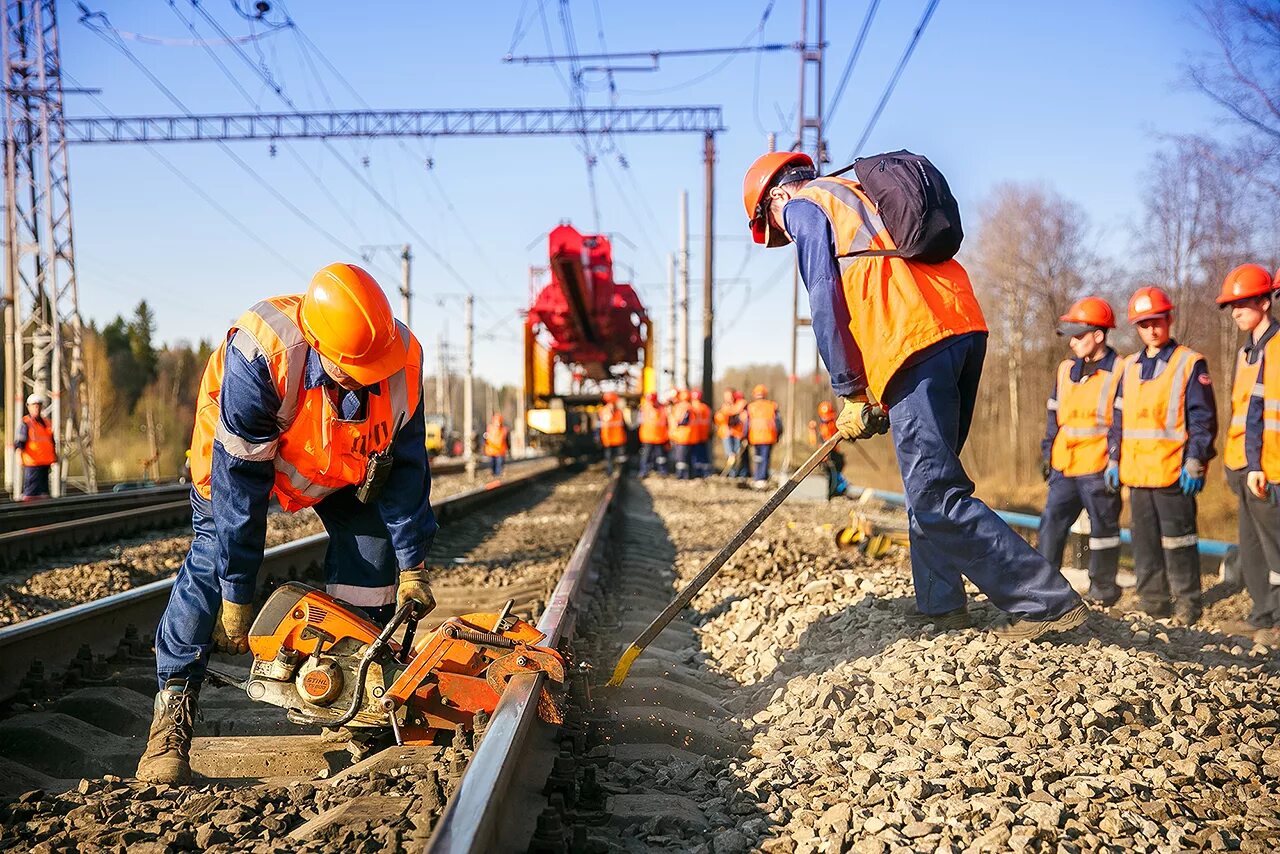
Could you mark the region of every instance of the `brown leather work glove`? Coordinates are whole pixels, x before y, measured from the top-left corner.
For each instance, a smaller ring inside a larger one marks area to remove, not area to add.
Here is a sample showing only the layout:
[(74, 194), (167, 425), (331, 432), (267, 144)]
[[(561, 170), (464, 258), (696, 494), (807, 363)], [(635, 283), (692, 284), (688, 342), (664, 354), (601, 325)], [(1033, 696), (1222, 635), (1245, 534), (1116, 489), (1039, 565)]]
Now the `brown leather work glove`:
[(429, 571), (422, 567), (400, 571), (397, 593), (397, 609), (410, 600), (418, 601), (423, 607), (420, 617), (434, 610), (436, 603), (429, 582)]
[(256, 612), (251, 604), (239, 604), (223, 599), (222, 603), (213, 628), (212, 640), (214, 647), (220, 651), (234, 655), (248, 652), (248, 634)]

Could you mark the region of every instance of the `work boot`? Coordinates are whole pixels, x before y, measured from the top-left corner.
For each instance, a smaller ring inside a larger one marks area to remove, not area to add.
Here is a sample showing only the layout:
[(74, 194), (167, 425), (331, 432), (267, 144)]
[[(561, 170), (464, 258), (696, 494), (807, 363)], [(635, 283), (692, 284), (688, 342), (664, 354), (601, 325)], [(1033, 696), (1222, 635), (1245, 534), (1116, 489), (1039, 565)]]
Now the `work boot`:
[(1011, 641), (1036, 639), (1044, 634), (1069, 631), (1084, 624), (1088, 618), (1089, 608), (1082, 602), (1055, 619), (1040, 621), (1025, 619), (1014, 620), (1007, 625), (996, 628), (994, 632), (998, 638)]
[(145, 752), (139, 762), (136, 775), (139, 780), (155, 783), (186, 785), (191, 779), (189, 756), (196, 706), (195, 693), (184, 679), (170, 679), (156, 696), (154, 707), (154, 715)]
[(1201, 617), (1201, 609), (1197, 606), (1187, 606), (1179, 605), (1175, 610), (1170, 622), (1173, 626), (1188, 627), (1195, 625)]
[(1270, 627), (1256, 625), (1245, 619), (1233, 619), (1221, 623), (1218, 627), (1219, 633), (1253, 639), (1256, 635), (1265, 631)]
[(1108, 609), (1118, 603), (1121, 597), (1120, 592), (1110, 596), (1100, 596), (1096, 595), (1091, 592), (1084, 597), (1086, 603), (1094, 607), (1104, 610)]
[(915, 620), (921, 623), (930, 623), (940, 632), (959, 630), (972, 627), (975, 621), (965, 605), (960, 607), (940, 614), (932, 615), (920, 613), (913, 616)]

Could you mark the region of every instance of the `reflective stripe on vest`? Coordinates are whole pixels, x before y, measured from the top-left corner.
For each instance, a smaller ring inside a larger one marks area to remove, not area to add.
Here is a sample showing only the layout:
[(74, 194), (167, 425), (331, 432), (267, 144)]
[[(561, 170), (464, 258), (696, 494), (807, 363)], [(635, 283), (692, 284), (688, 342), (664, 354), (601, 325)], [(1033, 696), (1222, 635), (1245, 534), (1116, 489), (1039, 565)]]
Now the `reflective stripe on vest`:
[(29, 468), (49, 466), (57, 461), (56, 447), (52, 423), (49, 419), (42, 418), (38, 421), (30, 415), (22, 417), (22, 422), (26, 427), (27, 438), (20, 455), (23, 466)]
[(771, 445), (776, 443), (778, 439), (777, 419), (778, 407), (774, 401), (765, 399), (751, 401), (747, 408), (748, 430), (747, 441), (753, 445)]
[[(297, 321), (301, 295), (265, 299), (241, 316), (206, 366), (199, 395), (191, 458), (193, 484), (203, 497), (211, 498), (211, 468), (213, 445), (217, 440), (231, 456), (252, 461), (272, 460), (275, 471), (273, 493), (286, 511), (309, 506), (338, 490), (362, 481), (370, 454), (389, 448), (395, 431), (417, 408), (421, 391), (421, 347), (406, 326), (397, 323), (408, 357), (405, 367), (367, 393), (362, 420), (342, 421), (324, 384), (310, 389), (303, 388), (309, 349)], [(220, 399), (226, 352), (230, 346), (250, 360), (261, 357), (267, 364), (280, 399), (276, 417), (278, 437), (262, 443), (248, 442), (230, 431), (221, 418)]]
[(643, 403), (640, 412), (639, 441), (644, 444), (658, 445), (665, 444), (669, 439), (669, 427), (667, 421), (667, 415), (663, 407)]
[(1202, 358), (1201, 354), (1178, 344), (1167, 363), (1157, 365), (1157, 374), (1148, 380), (1141, 380), (1139, 359), (1134, 356), (1124, 370), (1122, 436), (1120, 460), (1120, 479), (1124, 485), (1151, 488), (1167, 487), (1177, 481), (1182, 465), (1183, 450), (1188, 436), (1185, 420), (1186, 386), (1193, 367)]
[[(885, 386), (909, 356), (949, 337), (988, 329), (965, 269), (954, 259), (934, 266), (892, 257), (838, 257), (844, 296), (848, 306), (850, 332), (861, 352), (869, 386), (876, 397), (883, 399)], [(839, 178), (825, 178), (809, 182), (796, 196), (819, 205), (831, 224), (837, 255), (873, 249), (890, 249), (894, 246), (877, 213), (857, 182)]]
[(1250, 364), (1245, 351), (1242, 347), (1237, 356), (1231, 394), (1232, 415), (1228, 427), (1224, 450), (1223, 461), (1226, 468), (1237, 471), (1244, 469), (1247, 465), (1245, 442), (1248, 409), (1252, 397), (1265, 395), (1265, 391), (1260, 382), (1260, 374), (1263, 363), (1261, 356), (1256, 363)]
[(1073, 382), (1070, 377), (1073, 360), (1065, 360), (1059, 365), (1056, 389), (1056, 421), (1059, 427), (1051, 449), (1051, 466), (1067, 476), (1081, 476), (1101, 472), (1107, 464), (1107, 433), (1112, 420), (1112, 410), (1121, 375), (1119, 370), (1105, 371), (1100, 369), (1078, 382)]

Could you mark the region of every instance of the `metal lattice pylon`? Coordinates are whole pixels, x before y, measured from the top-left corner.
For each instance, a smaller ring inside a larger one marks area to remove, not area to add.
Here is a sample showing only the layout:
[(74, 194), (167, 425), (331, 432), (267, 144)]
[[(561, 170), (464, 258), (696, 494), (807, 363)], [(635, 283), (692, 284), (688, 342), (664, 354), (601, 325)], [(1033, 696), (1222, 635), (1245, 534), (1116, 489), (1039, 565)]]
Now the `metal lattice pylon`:
[[(84, 381), (81, 320), (79, 316), (57, 23), (54, 0), (6, 0), (1, 36), (3, 41), (5, 221), (5, 446), (10, 447), (30, 393), (46, 394), (51, 400), (50, 414), (58, 440), (60, 461), (52, 472), (51, 489), (58, 496), (69, 483), (87, 491), (97, 491), (88, 394)], [(12, 495), (19, 485), (12, 453), (6, 450), (5, 481)]]

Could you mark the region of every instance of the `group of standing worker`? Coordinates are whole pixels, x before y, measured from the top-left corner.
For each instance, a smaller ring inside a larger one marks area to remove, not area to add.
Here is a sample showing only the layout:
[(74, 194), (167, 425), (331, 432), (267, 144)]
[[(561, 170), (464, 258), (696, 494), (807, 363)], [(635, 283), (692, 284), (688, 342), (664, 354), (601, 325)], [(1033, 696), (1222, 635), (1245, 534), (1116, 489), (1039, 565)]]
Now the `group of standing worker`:
[[(1056, 566), (1060, 566), (1067, 533), (1083, 509), (1089, 518), (1090, 586), (1086, 599), (1103, 608), (1120, 600), (1117, 578), (1120, 537), (1121, 488), (1128, 487), (1138, 608), (1183, 626), (1197, 623), (1202, 611), (1196, 497), (1204, 486), (1218, 425), (1211, 380), (1204, 356), (1171, 338), (1174, 304), (1160, 288), (1142, 286), (1128, 300), (1128, 321), (1136, 327), (1143, 346), (1139, 352), (1121, 359), (1107, 343), (1107, 333), (1116, 326), (1112, 308), (1100, 297), (1087, 297), (1073, 304), (1061, 318), (1058, 334), (1068, 338), (1072, 358), (1062, 361), (1049, 402), (1043, 469), (1050, 491), (1040, 524), (1040, 551)], [(1280, 590), (1270, 582), (1272, 568), (1280, 571), (1280, 355), (1270, 303), (1280, 280), (1256, 264), (1245, 264), (1228, 273), (1216, 302), (1248, 336), (1236, 359), (1224, 460), (1227, 484), (1239, 502), (1239, 559), (1253, 608), (1246, 619), (1223, 626), (1228, 632), (1251, 635), (1280, 628)]]
[(655, 393), (649, 393), (641, 403), (639, 419), (640, 476), (674, 473), (676, 479), (700, 479), (712, 475), (710, 445), (713, 424), (724, 449), (726, 463), (723, 474), (731, 478), (748, 478), (748, 448), (750, 453), (752, 486), (763, 489), (768, 485), (771, 451), (783, 432), (777, 404), (769, 398), (766, 386), (756, 385), (749, 403), (742, 393), (732, 388), (725, 391), (723, 404), (714, 414), (698, 390), (676, 389), (664, 401)]

